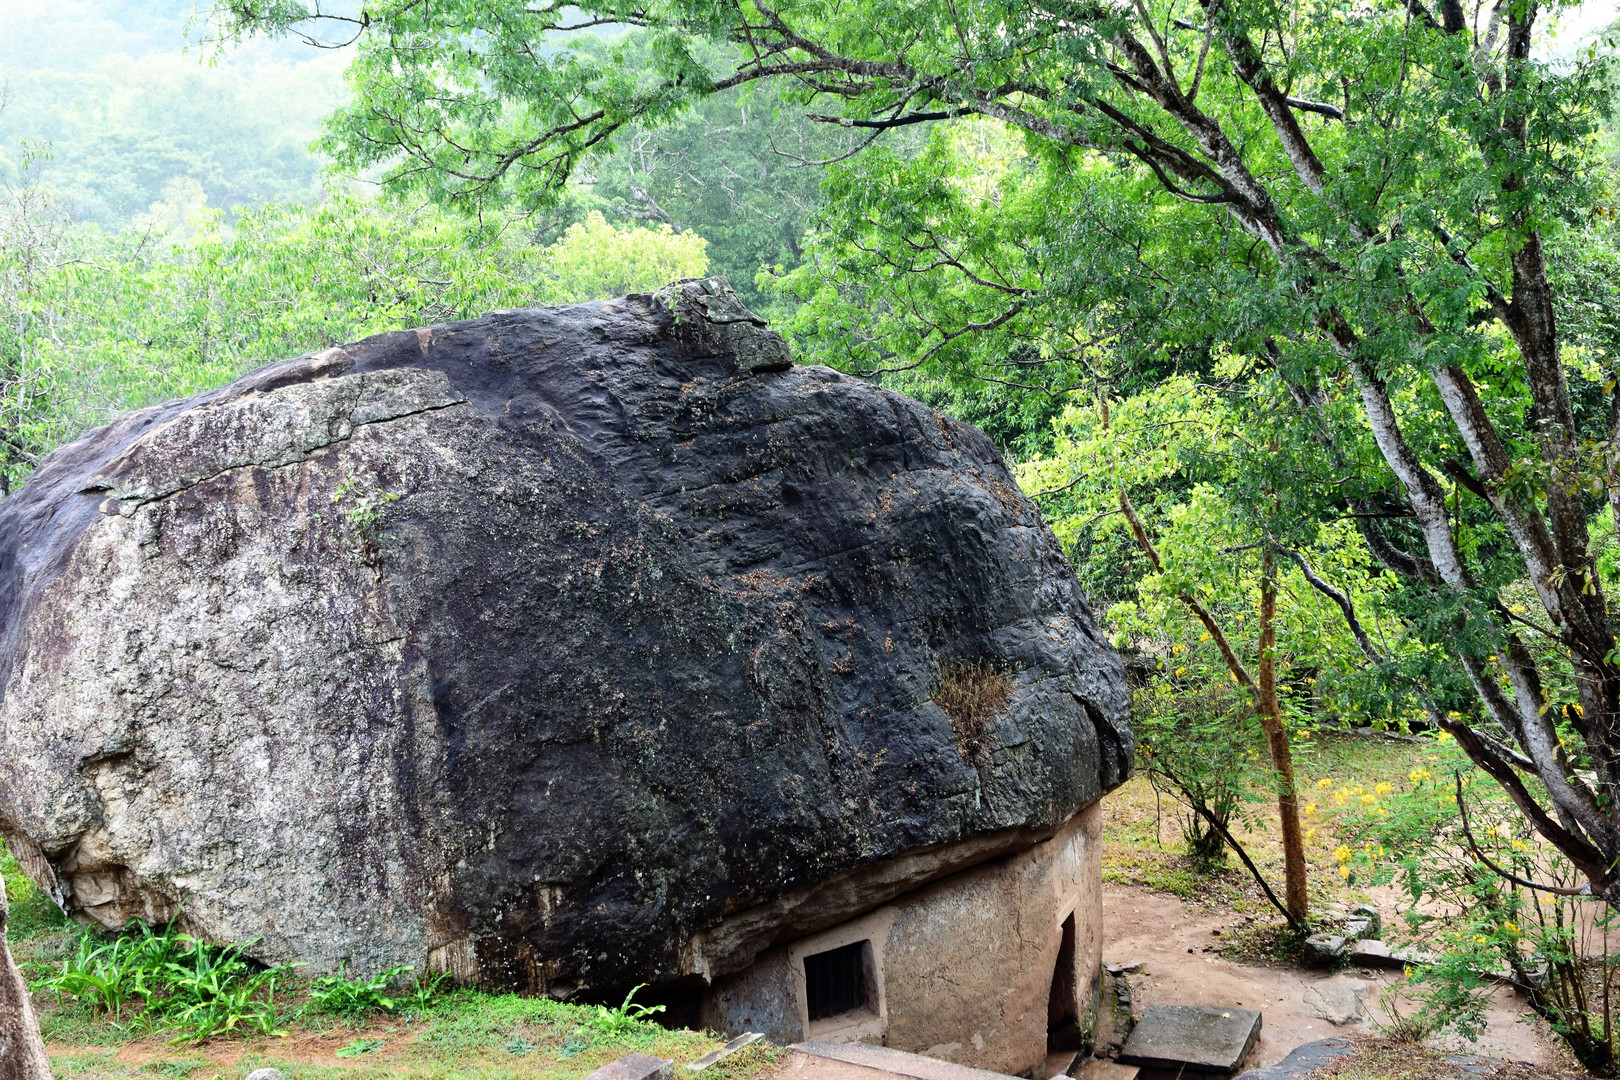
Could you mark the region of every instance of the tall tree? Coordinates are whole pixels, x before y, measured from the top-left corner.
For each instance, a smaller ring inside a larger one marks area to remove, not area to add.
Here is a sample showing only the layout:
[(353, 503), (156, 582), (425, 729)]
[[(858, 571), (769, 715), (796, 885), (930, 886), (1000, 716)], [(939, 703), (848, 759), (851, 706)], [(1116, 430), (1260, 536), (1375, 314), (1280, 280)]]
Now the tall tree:
[[(894, 130), (977, 115), (1021, 131), (1054, 169), (1104, 170), (1150, 182), (1151, 217), (1192, 235), (1186, 251), (1159, 251), (1145, 293), (1184, 299), (1206, 291), (1229, 346), (1270, 363), (1293, 391), (1299, 429), (1317, 438), (1319, 471), (1339, 474), (1343, 505), (1386, 568), (1401, 579), (1472, 696), (1437, 717), (1612, 906), (1620, 897), (1620, 655), (1592, 544), (1590, 517), (1616, 489), (1614, 383), (1586, 379), (1566, 343), (1559, 315), (1584, 297), (1573, 235), (1607, 210), (1594, 133), (1612, 95), (1607, 59), (1595, 51), (1560, 70), (1537, 61), (1533, 49), (1546, 4), (1515, 0), (1466, 8), (1457, 0), (1276, 5), (1265, 0), (926, 1), (901, 7), (869, 0), (660, 0), (649, 5), (472, 0), (379, 3), (353, 19), (330, 19), (293, 0), (222, 7), (222, 33), (346, 30), (358, 48), (349, 73), (356, 97), (332, 119), (328, 145), (354, 166), (384, 165), (390, 182), (472, 205), (487, 197), (537, 199), (628, 124), (662, 122), (702, 95), (763, 78), (789, 78), (821, 114), (876, 141)], [(1040, 300), (1048, 285), (976, 273), (954, 244), (894, 206), (893, 247), (940, 263), (997, 299), (973, 332), (1005, 326)], [(582, 41), (577, 35), (608, 23), (645, 27), (652, 61), (630, 66), (626, 46)], [(1095, 252), (1119, 240), (1058, 205), (1053, 216), (1078, 223), (1065, 238)], [(1526, 620), (1501, 603), (1502, 588), (1517, 578), (1529, 582), (1541, 617)], [(732, 42), (737, 60), (720, 70), (702, 59), (695, 40)], [(1573, 701), (1548, 697), (1566, 664)], [(1616, 321), (1612, 306), (1594, 316), (1608, 334)], [(1527, 634), (1556, 643), (1554, 654), (1529, 646)], [(1069, 283), (1106, 290), (1078, 269)]]

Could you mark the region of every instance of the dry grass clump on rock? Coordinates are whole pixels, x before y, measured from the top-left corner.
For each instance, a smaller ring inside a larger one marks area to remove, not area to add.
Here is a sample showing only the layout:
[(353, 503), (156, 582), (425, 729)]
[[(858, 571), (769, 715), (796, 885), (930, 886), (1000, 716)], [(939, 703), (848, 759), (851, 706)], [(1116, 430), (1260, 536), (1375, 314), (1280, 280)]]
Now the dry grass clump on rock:
[(979, 768), (988, 764), (990, 725), (1009, 703), (1015, 684), (1009, 673), (991, 661), (979, 660), (971, 662), (954, 662), (943, 665), (931, 698), (947, 715), (955, 732), (957, 749), (963, 760)]

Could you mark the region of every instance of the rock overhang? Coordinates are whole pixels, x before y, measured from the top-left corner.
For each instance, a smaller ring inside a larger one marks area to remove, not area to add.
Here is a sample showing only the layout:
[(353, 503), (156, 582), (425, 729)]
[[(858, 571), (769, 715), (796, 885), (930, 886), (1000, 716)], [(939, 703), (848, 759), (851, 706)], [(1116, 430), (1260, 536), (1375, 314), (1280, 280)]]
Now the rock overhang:
[[(866, 866), (1053, 829), (1126, 776), (1131, 750), (1123, 671), (1096, 628), (1062, 552), (983, 434), (903, 397), (822, 368), (792, 367), (784, 341), (715, 280), (578, 308), (524, 310), (374, 338), (261, 369), (214, 393), (127, 416), (54, 454), (0, 514), (0, 824), (43, 884), (80, 913), (107, 923), (176, 914), (212, 938), (258, 939), (264, 957), (361, 968), (429, 964), (478, 982), (535, 987), (692, 976), (693, 937)], [(1010, 684), (974, 753), (933, 698), (943, 669), (988, 663)]]

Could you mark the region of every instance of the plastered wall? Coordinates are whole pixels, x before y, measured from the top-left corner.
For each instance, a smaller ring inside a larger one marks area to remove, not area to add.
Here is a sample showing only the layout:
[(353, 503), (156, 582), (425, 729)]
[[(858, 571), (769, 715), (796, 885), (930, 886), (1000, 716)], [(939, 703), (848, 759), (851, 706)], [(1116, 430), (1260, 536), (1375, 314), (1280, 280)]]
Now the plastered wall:
[[(1025, 1072), (1045, 1060), (1051, 990), (1066, 918), (1074, 916), (1073, 980), (1058, 980), (1078, 988), (1075, 1009), (1082, 1017), (1090, 1012), (1101, 960), (1100, 807), (1094, 803), (1045, 841), (925, 886), (832, 928), (764, 951), (746, 970), (716, 982), (704, 995), (704, 1024), (729, 1033), (760, 1031), (782, 1045), (807, 1038), (872, 1042), (1010, 1074)], [(863, 1010), (812, 1023), (806, 1005), (804, 957), (864, 939), (871, 942), (873, 998)]]

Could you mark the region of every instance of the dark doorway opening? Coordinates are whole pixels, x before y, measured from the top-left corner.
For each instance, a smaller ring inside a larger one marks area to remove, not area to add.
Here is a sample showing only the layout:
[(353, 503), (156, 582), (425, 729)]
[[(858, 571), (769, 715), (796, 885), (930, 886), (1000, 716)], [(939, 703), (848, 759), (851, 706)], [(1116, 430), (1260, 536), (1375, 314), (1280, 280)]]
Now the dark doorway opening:
[(1060, 945), (1051, 983), (1048, 1006), (1048, 1050), (1078, 1050), (1082, 1048), (1083, 1034), (1080, 1024), (1079, 996), (1076, 975), (1076, 938), (1075, 919), (1072, 913), (1062, 923)]
[(808, 1017), (811, 1022), (833, 1018), (866, 1008), (870, 1000), (870, 944), (865, 940), (804, 957)]

